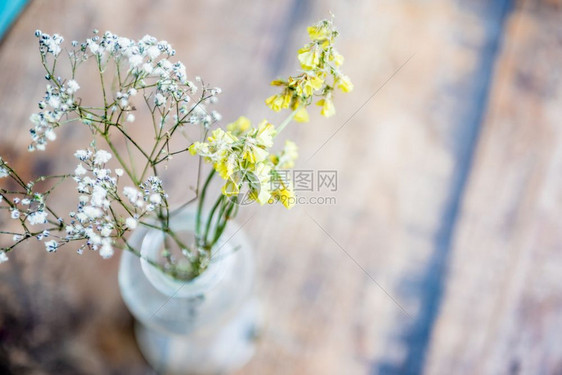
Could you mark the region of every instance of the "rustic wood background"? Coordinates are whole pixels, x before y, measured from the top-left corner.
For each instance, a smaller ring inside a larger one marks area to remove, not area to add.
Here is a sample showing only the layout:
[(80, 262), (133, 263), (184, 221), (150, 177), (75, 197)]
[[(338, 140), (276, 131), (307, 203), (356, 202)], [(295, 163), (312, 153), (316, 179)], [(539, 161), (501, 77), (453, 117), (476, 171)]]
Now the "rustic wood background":
[[(99, 0), (95, 1), (35, 0), (30, 4), (0, 45), (0, 155), (33, 175), (70, 167), (80, 136), (67, 130), (46, 154), (27, 154), (29, 118), (45, 88), (33, 30), (62, 33), (67, 40), (87, 38), (93, 27), (140, 39), (147, 32), (172, 43), (191, 76), (200, 75), (224, 90), (218, 107), (227, 121), (247, 112), (255, 121), (271, 115), (262, 101), (273, 92), (268, 81), (296, 70), (295, 50), (305, 42), (305, 26), (334, 12), (341, 34), (339, 48), (346, 58), (345, 69), (355, 82), (355, 92), (336, 97), (337, 115), (327, 121), (314, 114), (311, 123), (294, 126), (286, 133), (300, 143), (301, 157), (297, 169), (338, 170), (337, 205), (300, 206), (288, 212), (278, 208), (249, 207), (241, 218), (256, 250), (260, 277), (258, 289), (266, 307), (267, 323), (256, 356), (239, 374), (562, 374), (562, 108), (562, 2), (558, 0), (451, 0), (243, 1)], [(106, 262), (93, 253), (81, 257), (69, 251), (47, 254), (39, 247), (28, 247), (11, 256), (11, 262), (0, 265), (0, 374), (151, 374), (132, 337), (132, 319), (120, 298), (117, 283), (118, 256)]]

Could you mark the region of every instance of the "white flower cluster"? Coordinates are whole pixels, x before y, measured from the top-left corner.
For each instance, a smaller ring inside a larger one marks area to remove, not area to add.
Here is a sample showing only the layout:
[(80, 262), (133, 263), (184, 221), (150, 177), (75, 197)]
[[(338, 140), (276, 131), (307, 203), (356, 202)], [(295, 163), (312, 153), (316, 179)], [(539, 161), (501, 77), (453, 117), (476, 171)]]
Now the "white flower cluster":
[[(76, 211), (69, 214), (72, 220), (66, 227), (66, 241), (77, 240), (85, 238), (88, 242), (79, 249), (80, 253), (86, 246), (95, 251), (99, 250), (100, 255), (104, 258), (110, 258), (113, 254), (113, 240), (114, 230), (118, 224), (110, 209), (112, 200), (117, 198), (117, 186), (118, 178), (111, 169), (105, 168), (105, 164), (111, 159), (112, 155), (104, 150), (99, 150), (94, 153), (90, 149), (76, 151), (74, 156), (82, 162), (75, 168), (74, 179), (77, 183), (77, 189), (80, 194), (78, 207)], [(47, 250), (56, 251), (56, 246), (51, 243)]]
[(61, 45), (65, 38), (57, 34), (50, 35), (42, 32), (39, 30), (35, 30), (35, 36), (39, 38), (39, 42), (40, 50), (41, 54), (44, 55), (51, 54), (57, 57), (61, 51)]
[(40, 112), (31, 115), (30, 120), (35, 126), (30, 130), (32, 143), (29, 147), (29, 151), (40, 150), (44, 150), (48, 141), (53, 141), (57, 138), (54, 129), (60, 126), (63, 117), (73, 111), (76, 107), (74, 95), (80, 87), (76, 81), (71, 80), (63, 84), (56, 86), (49, 84), (47, 86), (44, 98), (39, 104)]
[[(112, 157), (111, 153), (104, 150), (93, 151), (87, 150), (77, 150), (74, 155), (81, 162), (74, 171), (74, 179), (77, 183), (77, 189), (80, 195), (78, 207), (76, 211), (69, 214), (72, 220), (66, 227), (66, 235), (65, 242), (76, 240), (87, 239), (86, 243), (78, 250), (79, 254), (86, 247), (99, 252), (104, 259), (112, 256), (114, 252), (113, 247), (115, 238), (121, 233), (115, 229), (135, 229), (140, 218), (159, 207), (164, 207), (167, 196), (163, 189), (161, 180), (156, 177), (150, 177), (137, 188), (128, 186), (123, 189), (123, 195), (130, 204), (120, 198), (118, 190), (119, 177), (123, 175), (123, 170), (119, 169), (112, 170), (105, 167)], [(117, 213), (120, 204), (131, 216), (119, 217)], [(60, 244), (51, 242), (47, 246), (47, 251), (55, 251)], [(111, 205), (118, 200), (119, 204)]]
[(144, 215), (145, 213), (154, 211), (159, 207), (163, 207), (168, 197), (163, 188), (161, 179), (152, 175), (143, 183), (139, 185), (140, 190), (134, 187), (128, 186), (123, 189), (123, 195), (126, 197), (133, 207), (135, 211), (135, 217), (138, 218)]
[[(154, 37), (147, 35), (138, 41), (116, 35), (108, 31), (101, 36), (96, 35), (88, 39), (81, 46), (82, 51), (96, 57), (105, 64), (111, 57), (117, 64), (125, 62), (135, 82), (134, 88), (144, 87), (146, 83), (143, 79), (156, 78), (159, 90), (163, 93), (175, 94), (178, 99), (188, 92), (193, 93), (197, 90), (194, 84), (187, 80), (186, 68), (180, 61), (173, 63), (167, 60), (175, 55), (175, 51), (167, 41), (159, 41)], [(186, 86), (187, 90), (180, 90), (178, 86)]]
[[(161, 117), (160, 124), (163, 128), (165, 123), (173, 117), (174, 124), (179, 123), (200, 124), (207, 126), (221, 119), (220, 113), (213, 111), (210, 116), (205, 108), (205, 103), (214, 103), (221, 91), (219, 88), (205, 90), (203, 102), (193, 103), (191, 96), (197, 92), (198, 88), (194, 83), (188, 80), (185, 66), (181, 61), (173, 62), (168, 59), (176, 54), (167, 41), (159, 41), (154, 37), (147, 35), (137, 42), (128, 38), (120, 37), (110, 32), (106, 32), (103, 36), (95, 36), (89, 39), (81, 46), (84, 53), (89, 52), (103, 61), (108, 61), (111, 56), (117, 64), (126, 63), (132, 82), (123, 82), (123, 86), (131, 86), (126, 93), (116, 92), (116, 98), (121, 108), (128, 111), (129, 98), (136, 94), (138, 90), (151, 86), (155, 87), (152, 100)], [(128, 114), (125, 118), (127, 122), (133, 122), (135, 118), (133, 114)], [(171, 111), (174, 106), (178, 107), (177, 115), (175, 110)], [(173, 112), (175, 116), (168, 116), (168, 112)], [(202, 83), (200, 78), (196, 76), (196, 80)]]
[(31, 197), (21, 199), (16, 197), (12, 201), (12, 206), (10, 210), (11, 219), (18, 220), (22, 219), (30, 225), (38, 225), (47, 223), (48, 213), (45, 209), (44, 195), (36, 193)]
[[(90, 58), (95, 59), (103, 75), (109, 62), (113, 62), (122, 73), (123, 81), (119, 80), (119, 86), (113, 96), (115, 101), (109, 104), (112, 110), (132, 111), (134, 107), (128, 103), (141, 89), (145, 98), (150, 98), (154, 106), (151, 110), (159, 115), (160, 126), (164, 127), (167, 122), (171, 122), (171, 126), (187, 124), (199, 124), (207, 127), (221, 119), (221, 115), (215, 111), (208, 113), (204, 105), (216, 102), (217, 96), (222, 91), (218, 88), (204, 88), (200, 99), (196, 101), (191, 98), (198, 90), (197, 86), (187, 79), (186, 67), (181, 61), (169, 61), (175, 55), (175, 51), (168, 42), (158, 40), (154, 37), (146, 35), (138, 41), (116, 35), (108, 31), (101, 35), (95, 29), (94, 36), (81, 43), (73, 41), (68, 53), (71, 64), (75, 68)], [(91, 112), (79, 110), (79, 101), (73, 99), (80, 86), (74, 79), (66, 81), (55, 75), (55, 63), (60, 53), (63, 38), (55, 33), (53, 37), (38, 30), (35, 35), (39, 38), (40, 51), (45, 64), (51, 54), (54, 61), (46, 77), (51, 83), (47, 88), (45, 98), (39, 104), (41, 111), (30, 118), (34, 126), (31, 130), (32, 143), (29, 147), (30, 151), (45, 149), (47, 142), (56, 138), (54, 129), (61, 125), (61, 121), (66, 114), (75, 113), (86, 126), (99, 121)], [(126, 122), (134, 122), (135, 116), (129, 112), (122, 118)], [(204, 87), (202, 80), (197, 76), (195, 80)]]
[[(144, 217), (156, 214), (160, 218), (168, 213), (168, 197), (163, 188), (161, 179), (154, 176), (141, 183), (124, 164), (120, 170), (107, 168), (113, 154), (95, 148), (95, 139), (101, 135), (107, 138), (116, 127), (126, 136), (124, 123), (134, 123), (137, 104), (133, 102), (138, 94), (151, 111), (154, 124), (156, 146), (169, 151), (169, 141), (177, 128), (186, 124), (202, 125), (207, 128), (222, 118), (217, 111), (207, 111), (206, 106), (215, 103), (221, 90), (207, 86), (199, 76), (194, 78), (195, 83), (189, 81), (184, 63), (174, 60), (175, 50), (166, 42), (147, 35), (137, 41), (107, 32), (101, 35), (95, 30), (93, 36), (82, 43), (73, 41), (67, 49), (62, 44), (64, 40), (59, 34), (50, 35), (36, 30), (42, 60), (48, 82), (44, 96), (39, 103), (39, 111), (30, 117), (32, 123), (30, 151), (45, 150), (47, 144), (57, 138), (56, 129), (63, 124), (74, 122), (87, 126), (94, 135), (91, 145), (94, 149), (77, 150), (74, 155), (80, 162), (71, 175), (49, 176), (62, 180), (71, 176), (77, 184), (78, 205), (74, 211), (69, 213), (70, 220), (59, 219), (45, 203), (51, 190), (42, 195), (32, 193), (32, 186), (39, 180), (26, 184), (0, 158), (0, 179), (11, 175), (24, 191), (0, 197), (9, 206), (3, 207), (12, 219), (21, 222), (24, 233), (13, 233), (14, 246), (27, 239), (35, 237), (42, 242), (49, 253), (71, 242), (80, 241), (79, 254), (86, 248), (97, 251), (105, 258), (111, 257), (126, 231), (136, 228)], [(87, 105), (77, 96), (82, 86), (75, 80), (78, 67), (95, 67), (100, 70), (80, 77), (100, 77), (103, 90), (103, 104)], [(125, 168), (134, 184), (121, 189), (117, 186)], [(160, 151), (157, 156), (146, 156), (149, 163), (160, 163), (168, 157), (167, 151)], [(62, 66), (72, 69), (72, 73), (61, 78), (56, 71)], [(10, 248), (0, 248), (0, 263), (6, 261)], [(88, 60), (95, 60), (95, 64), (81, 64)], [(56, 62), (67, 57), (70, 61)], [(46, 225), (37, 229), (31, 226)]]

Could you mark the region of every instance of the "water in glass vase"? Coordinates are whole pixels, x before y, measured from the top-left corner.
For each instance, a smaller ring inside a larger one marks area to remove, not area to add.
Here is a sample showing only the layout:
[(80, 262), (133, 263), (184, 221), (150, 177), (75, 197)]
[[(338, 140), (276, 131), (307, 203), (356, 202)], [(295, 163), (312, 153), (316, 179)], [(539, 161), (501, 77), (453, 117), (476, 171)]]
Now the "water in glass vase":
[[(123, 300), (136, 319), (135, 332), (140, 349), (147, 361), (159, 374), (223, 374), (231, 372), (243, 366), (253, 355), (261, 315), (258, 301), (253, 294), (254, 272), (253, 254), (243, 232), (233, 223), (228, 226), (219, 242), (214, 247), (212, 260), (207, 268), (200, 275), (189, 281), (183, 281), (172, 278), (130, 252), (123, 251), (119, 273), (119, 283)], [(155, 259), (163, 248), (164, 236), (162, 232), (153, 228), (139, 227), (129, 240), (130, 245), (139, 250), (147, 259)], [(170, 227), (175, 233), (193, 236), (195, 224), (195, 213), (190, 210), (183, 210), (171, 218)]]

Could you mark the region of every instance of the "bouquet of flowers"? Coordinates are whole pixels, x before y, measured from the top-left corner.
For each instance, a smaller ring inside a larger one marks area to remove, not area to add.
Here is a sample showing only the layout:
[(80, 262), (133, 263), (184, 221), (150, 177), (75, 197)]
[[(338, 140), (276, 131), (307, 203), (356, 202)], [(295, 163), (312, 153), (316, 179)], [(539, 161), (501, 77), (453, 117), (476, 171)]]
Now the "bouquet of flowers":
[[(224, 127), (218, 127), (222, 115), (209, 109), (222, 90), (209, 86), (199, 77), (189, 81), (184, 64), (173, 59), (175, 52), (167, 42), (148, 36), (136, 41), (107, 32), (102, 35), (95, 29), (92, 37), (81, 43), (75, 41), (64, 47), (63, 36), (36, 31), (41, 60), (48, 83), (37, 113), (31, 116), (32, 123), (30, 151), (44, 151), (57, 137), (57, 128), (71, 126), (85, 128), (89, 135), (88, 143), (74, 153), (78, 165), (70, 173), (44, 176), (28, 181), (5, 160), (0, 157), (0, 211), (11, 217), (11, 224), (0, 232), (0, 262), (7, 262), (9, 252), (31, 240), (42, 241), (48, 253), (72, 245), (80, 254), (86, 249), (96, 251), (104, 258), (112, 257), (115, 249), (124, 249), (142, 257), (141, 252), (128, 243), (128, 234), (139, 225), (161, 230), (166, 236), (166, 247), (160, 260), (149, 261), (164, 272), (178, 279), (189, 280), (201, 274), (211, 261), (212, 251), (228, 223), (236, 216), (242, 200), (255, 201), (262, 205), (279, 202), (289, 209), (293, 204), (294, 195), (291, 183), (281, 171), (292, 168), (297, 157), (297, 146), (289, 140), (279, 152), (272, 151), (276, 137), (291, 121), (308, 122), (307, 108), (314, 103), (321, 107), (321, 114), (327, 117), (334, 115), (333, 94), (336, 88), (348, 93), (353, 87), (351, 80), (340, 71), (343, 59), (333, 46), (338, 34), (331, 20), (325, 20), (307, 29), (311, 41), (297, 52), (301, 70), (298, 75), (271, 82), (281, 91), (264, 101), (273, 111), (290, 110), (288, 117), (277, 127), (265, 120), (254, 126), (244, 115)], [(196, 183), (191, 189), (195, 196), (172, 210), (160, 172), (173, 157), (199, 157)], [(169, 228), (170, 217), (179, 209), (190, 204), (196, 205), (195, 240), (187, 244)], [(53, 191), (65, 181), (75, 181), (76, 209), (62, 215), (50, 200)], [(101, 94), (97, 103), (80, 97), (80, 70), (98, 77)], [(154, 136), (148, 148), (132, 131), (142, 105), (152, 123), (147, 125)], [(209, 196), (212, 179), (221, 179), (222, 187), (218, 196)], [(187, 129), (198, 128), (199, 141), (191, 141)], [(203, 162), (213, 166), (204, 178)], [(60, 77), (61, 66), (66, 66), (67, 78)]]

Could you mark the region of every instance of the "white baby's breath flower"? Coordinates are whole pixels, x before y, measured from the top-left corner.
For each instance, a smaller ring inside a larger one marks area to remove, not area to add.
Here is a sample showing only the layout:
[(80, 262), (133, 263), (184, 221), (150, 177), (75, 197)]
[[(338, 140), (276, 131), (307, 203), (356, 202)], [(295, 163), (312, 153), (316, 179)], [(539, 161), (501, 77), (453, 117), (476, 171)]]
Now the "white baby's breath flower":
[(128, 122), (134, 122), (135, 120), (135, 116), (131, 113), (127, 115), (126, 120)]
[(152, 60), (156, 59), (160, 54), (160, 49), (156, 46), (150, 46), (146, 51), (146, 55)]
[(58, 109), (61, 104), (61, 101), (59, 96), (55, 95), (51, 95), (47, 102), (47, 104), (54, 108), (54, 109)]
[(95, 168), (93, 171), (94, 175), (98, 178), (100, 179), (104, 179), (109, 175), (110, 171), (109, 169), (103, 169)]
[(149, 199), (152, 204), (158, 205), (162, 202), (162, 198), (161, 198), (160, 194), (155, 193), (151, 195)]
[(52, 141), (56, 140), (56, 134), (53, 129), (47, 129), (44, 134), (46, 139), (50, 141)]
[(8, 261), (9, 260), (5, 252), (6, 251), (0, 251), (0, 263), (3, 263)]
[(43, 211), (36, 211), (31, 214), (27, 217), (29, 224), (34, 225), (41, 224), (45, 224), (47, 221), (47, 216), (48, 216), (47, 212)]
[(11, 218), (14, 219), (19, 219), (20, 215), (20, 214), (19, 210), (16, 209), (12, 209), (10, 215), (11, 213)]
[(59, 245), (56, 240), (52, 240), (44, 243), (45, 247), (47, 252), (55, 252), (59, 246)]
[(75, 175), (79, 176), (83, 175), (87, 173), (87, 171), (83, 166), (82, 164), (79, 164), (76, 168), (74, 172)]
[(105, 225), (100, 232), (101, 236), (105, 237), (109, 237), (111, 235), (113, 228), (111, 226)]
[(94, 164), (99, 165), (101, 165), (107, 163), (112, 157), (112, 155), (108, 152), (104, 150), (99, 150), (95, 153), (94, 160)]
[(133, 56), (129, 57), (129, 63), (132, 68), (136, 67), (142, 64), (143, 62), (143, 57), (139, 55), (131, 55)]
[(138, 223), (137, 224), (137, 220), (131, 217), (127, 217), (129, 218), (126, 218), (125, 223), (128, 228), (132, 230), (136, 228)]
[(128, 200), (133, 204), (134, 204), (140, 199), (142, 195), (139, 190), (133, 187), (127, 186), (123, 188), (123, 193)]
[(87, 150), (84, 150), (80, 149), (82, 150), (77, 150), (74, 154), (74, 156), (78, 159), (82, 161), (84, 161), (90, 158), (91, 156), (91, 151)]
[(161, 93), (157, 93), (155, 97), (154, 101), (156, 105), (156, 106), (160, 106), (165, 105), (166, 101), (166, 99)]
[(96, 233), (94, 232), (92, 228), (86, 228), (84, 231), (89, 240), (89, 241), (94, 247), (97, 251), (97, 247), (102, 244), (102, 237)]
[(88, 39), (87, 43), (90, 50), (92, 54), (96, 55), (101, 53), (99, 45), (91, 40), (92, 39)]
[(222, 120), (222, 116), (219, 112), (215, 111), (212, 111), (211, 114), (211, 118), (212, 116), (213, 121), (217, 122), (221, 120)]
[(75, 214), (76, 217), (80, 223), (87, 223), (88, 219), (89, 219), (87, 215), (83, 212), (77, 212), (79, 213)]
[(92, 192), (91, 199), (91, 205), (95, 207), (99, 207), (103, 206), (106, 199), (107, 194), (107, 190), (101, 186), (99, 185), (95, 185)]
[(149, 63), (146, 63), (142, 65), (142, 69), (146, 74), (150, 75), (154, 70), (153, 65)]
[(109, 238), (105, 238), (102, 242), (102, 246), (99, 253), (101, 257), (105, 259), (109, 258), (113, 256), (114, 252), (111, 241)]
[(102, 215), (103, 217), (103, 211), (100, 209), (96, 207), (90, 206), (85, 206), (83, 209), (83, 214), (89, 219), (96, 219), (101, 217)]
[(123, 176), (124, 172), (123, 169), (118, 168), (116, 169), (115, 170), (115, 174), (120, 177)]
[(51, 35), (43, 33), (39, 30), (35, 31), (35, 36), (39, 38), (40, 50), (41, 53), (44, 57), (47, 53), (56, 56), (62, 51), (60, 46), (64, 39), (60, 35), (56, 34)]
[(8, 176), (9, 176), (8, 170), (0, 166), (0, 178), (4, 178)]
[(78, 83), (74, 80), (70, 80), (67, 84), (67, 93), (72, 94), (76, 92), (80, 87)]

